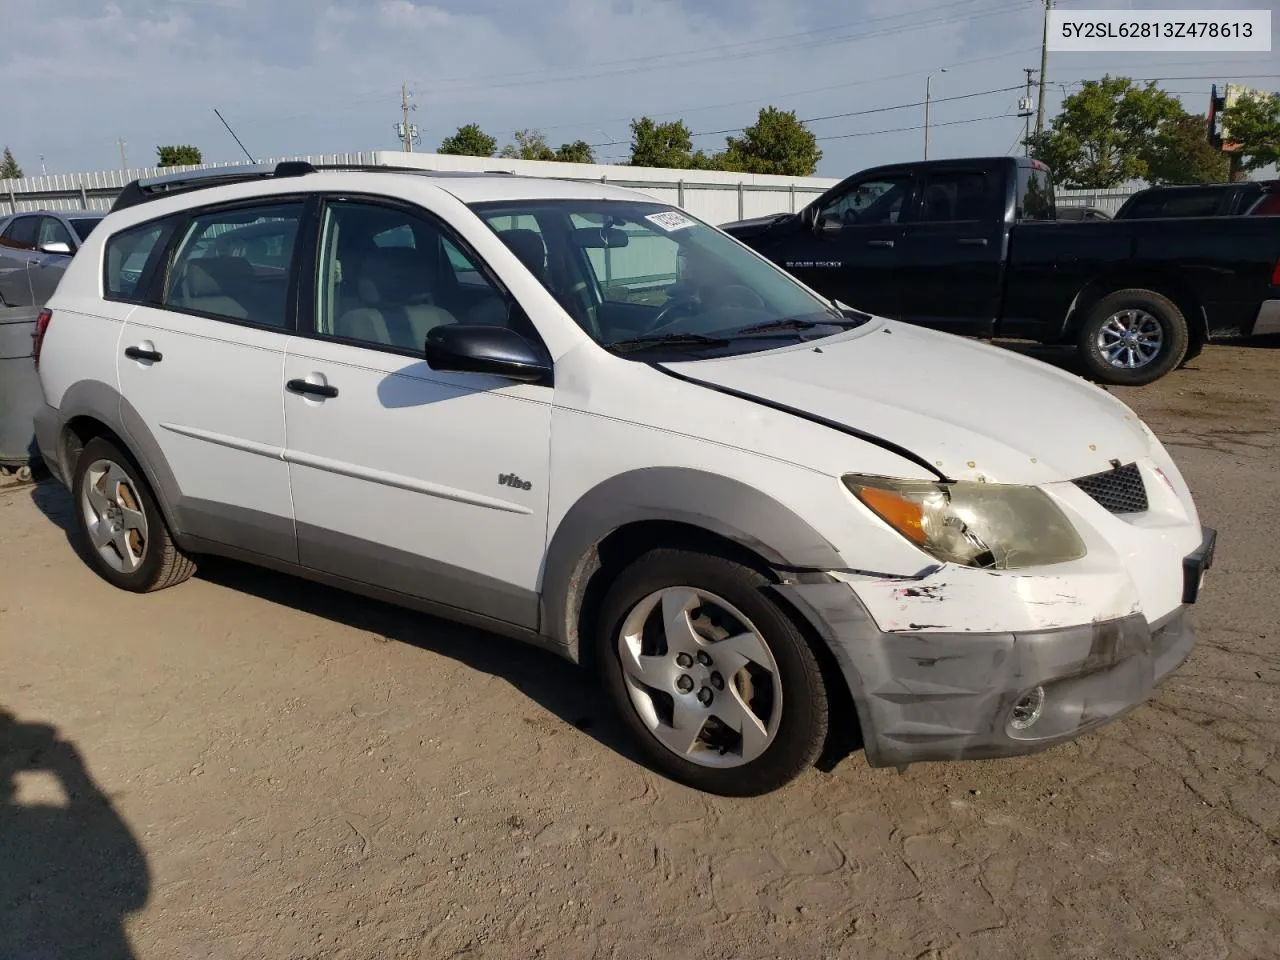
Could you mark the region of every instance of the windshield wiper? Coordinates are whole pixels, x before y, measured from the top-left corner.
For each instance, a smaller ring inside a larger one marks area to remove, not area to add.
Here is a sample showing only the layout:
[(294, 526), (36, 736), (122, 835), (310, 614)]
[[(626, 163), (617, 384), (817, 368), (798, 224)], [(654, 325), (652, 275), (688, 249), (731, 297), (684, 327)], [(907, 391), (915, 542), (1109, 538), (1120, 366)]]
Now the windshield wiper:
[(727, 346), (730, 342), (727, 338), (690, 333), (660, 334), (613, 342), (606, 345), (608, 349), (618, 352), (627, 352), (654, 347), (679, 346), (706, 347)]
[(829, 318), (819, 321), (813, 321), (796, 318), (786, 318), (743, 328), (734, 332), (734, 337), (781, 332), (804, 331), (821, 326), (833, 326), (850, 328), (862, 325), (867, 320), (859, 318), (833, 315)]

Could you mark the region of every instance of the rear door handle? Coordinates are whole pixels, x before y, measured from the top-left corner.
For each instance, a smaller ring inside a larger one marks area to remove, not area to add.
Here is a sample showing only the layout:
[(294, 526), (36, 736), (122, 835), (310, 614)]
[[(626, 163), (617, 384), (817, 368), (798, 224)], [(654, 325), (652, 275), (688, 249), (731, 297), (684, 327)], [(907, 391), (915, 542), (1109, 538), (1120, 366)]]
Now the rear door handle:
[(293, 379), (288, 381), (286, 385), (288, 390), (294, 393), (302, 395), (308, 395), (326, 398), (335, 398), (339, 392), (337, 388), (331, 385), (313, 383), (303, 379)]
[(153, 349), (135, 346), (130, 346), (124, 350), (125, 356), (130, 359), (155, 363), (161, 362), (163, 357), (161, 353)]
[(988, 246), (989, 241), (985, 238), (962, 238), (958, 240), (958, 245), (975, 246), (980, 246), (984, 247)]
[(896, 245), (894, 240), (870, 240), (865, 243), (869, 247), (879, 247), (892, 248)]

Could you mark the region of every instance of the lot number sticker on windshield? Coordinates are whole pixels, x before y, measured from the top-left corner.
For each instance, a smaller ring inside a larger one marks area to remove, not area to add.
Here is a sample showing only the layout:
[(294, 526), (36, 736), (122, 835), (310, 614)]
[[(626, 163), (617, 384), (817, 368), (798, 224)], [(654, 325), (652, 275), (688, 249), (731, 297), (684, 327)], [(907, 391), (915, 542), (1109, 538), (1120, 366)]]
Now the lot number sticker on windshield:
[(670, 211), (649, 215), (645, 218), (666, 232), (671, 232), (694, 225), (696, 221), (677, 211)]

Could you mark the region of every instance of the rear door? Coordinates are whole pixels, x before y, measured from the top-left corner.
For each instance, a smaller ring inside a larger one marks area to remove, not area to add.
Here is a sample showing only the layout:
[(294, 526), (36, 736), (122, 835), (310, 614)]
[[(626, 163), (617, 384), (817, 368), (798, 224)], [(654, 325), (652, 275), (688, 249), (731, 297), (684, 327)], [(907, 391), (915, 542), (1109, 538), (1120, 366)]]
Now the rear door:
[(999, 311), (1002, 280), (1005, 193), (1002, 172), (972, 167), (932, 169), (923, 176), (914, 214), (903, 232), (900, 271), (902, 276), (901, 317), (908, 322), (963, 335), (992, 336)]
[(904, 220), (914, 195), (915, 178), (909, 173), (881, 172), (853, 181), (840, 193), (827, 199), (818, 212), (811, 230), (800, 229), (781, 250), (771, 254), (777, 263), (817, 291), (857, 309), (893, 319), (901, 315), (901, 242), (904, 230)]
[(39, 222), (42, 218), (37, 215), (21, 215), (10, 220), (0, 235), (0, 301), (9, 306), (30, 306), (33, 302), (30, 284), (27, 274), (29, 261), (33, 254), (39, 229)]
[[(179, 524), (186, 534), (267, 557), (296, 562), (297, 552), (285, 451), (283, 378), (286, 349), (294, 328), (292, 255), (297, 228), (306, 218), (306, 201), (300, 198), (272, 197), (196, 210), (177, 226), (163, 274), (150, 284), (155, 289), (128, 317), (120, 341), (118, 371), (121, 392), (146, 425), (175, 481)], [(281, 259), (265, 264), (254, 264), (233, 244), (218, 244), (218, 238), (258, 224), (287, 238)], [(120, 271), (125, 276), (131, 259), (122, 251)]]

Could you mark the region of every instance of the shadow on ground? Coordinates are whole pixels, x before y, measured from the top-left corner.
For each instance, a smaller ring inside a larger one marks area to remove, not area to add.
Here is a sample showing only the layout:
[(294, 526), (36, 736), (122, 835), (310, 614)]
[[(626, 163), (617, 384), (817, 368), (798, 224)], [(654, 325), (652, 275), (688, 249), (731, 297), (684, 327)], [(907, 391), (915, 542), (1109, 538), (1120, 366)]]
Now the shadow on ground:
[(125, 916), (144, 907), (150, 890), (150, 875), (144, 852), (106, 794), (91, 778), (77, 749), (48, 724), (19, 721), (0, 706), (0, 955), (25, 960), (131, 960), (134, 956), (123, 927)]
[[(598, 687), (593, 674), (549, 652), (515, 640), (468, 627), (262, 568), (213, 557), (200, 557), (197, 577), (211, 583), (416, 647), (456, 660), (472, 669), (501, 678), (565, 722), (589, 734), (601, 744), (636, 762), (643, 762)], [(43, 514), (62, 529), (77, 556), (84, 562), (76, 526), (73, 499), (56, 480), (33, 485), (30, 497)]]

